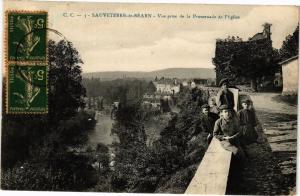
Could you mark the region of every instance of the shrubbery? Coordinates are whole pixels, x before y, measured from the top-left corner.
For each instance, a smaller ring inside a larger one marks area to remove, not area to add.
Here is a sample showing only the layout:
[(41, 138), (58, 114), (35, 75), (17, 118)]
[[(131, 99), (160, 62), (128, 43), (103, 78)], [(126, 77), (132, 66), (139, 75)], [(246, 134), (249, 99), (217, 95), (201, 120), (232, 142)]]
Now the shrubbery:
[[(201, 116), (200, 109), (202, 104), (207, 101), (208, 96), (199, 89), (190, 90), (186, 89), (178, 95), (178, 106), (182, 111), (179, 113), (171, 113), (172, 117), (167, 126), (160, 133), (161, 137), (150, 146), (146, 146), (145, 132), (144, 127), (145, 119), (143, 119), (143, 111), (138, 103), (134, 104), (127, 104), (122, 106), (118, 111), (117, 118), (113, 128), (114, 133), (117, 133), (120, 139), (120, 143), (115, 146), (116, 154), (116, 166), (111, 175), (111, 190), (117, 192), (172, 192), (180, 193), (184, 192), (192, 177), (198, 164), (201, 160), (206, 150), (207, 146), (206, 138), (207, 134), (206, 130), (201, 130)], [(180, 183), (176, 179), (183, 175)], [(175, 187), (179, 183), (181, 187)], [(177, 182), (172, 183), (173, 179)]]

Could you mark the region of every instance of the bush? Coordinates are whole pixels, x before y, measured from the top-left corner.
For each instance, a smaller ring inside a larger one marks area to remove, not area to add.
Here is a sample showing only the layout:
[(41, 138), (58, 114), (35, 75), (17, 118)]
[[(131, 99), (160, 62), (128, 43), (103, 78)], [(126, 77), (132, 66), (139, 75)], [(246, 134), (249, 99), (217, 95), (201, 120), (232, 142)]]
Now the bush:
[(52, 163), (48, 165), (43, 165), (39, 163), (31, 161), (28, 161), (22, 164), (17, 165), (11, 169), (2, 172), (2, 178), (1, 185), (2, 189), (11, 190), (36, 190), (75, 191), (79, 191), (91, 186), (95, 185), (96, 181), (95, 171), (88, 163), (90, 158), (82, 156), (76, 156), (72, 154), (68, 153), (62, 155), (58, 157), (53, 158)]

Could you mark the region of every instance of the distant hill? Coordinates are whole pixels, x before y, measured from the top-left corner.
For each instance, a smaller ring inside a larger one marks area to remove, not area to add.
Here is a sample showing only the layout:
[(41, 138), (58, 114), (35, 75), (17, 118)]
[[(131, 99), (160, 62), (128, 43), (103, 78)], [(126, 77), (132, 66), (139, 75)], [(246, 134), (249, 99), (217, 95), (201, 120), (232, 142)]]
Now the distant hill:
[(152, 79), (156, 77), (157, 76), (158, 78), (162, 77), (171, 78), (188, 79), (190, 78), (215, 79), (216, 76), (215, 71), (213, 68), (170, 68), (168, 69), (159, 70), (148, 72), (133, 72), (119, 71), (103, 72), (99, 72), (83, 73), (83, 77), (86, 78), (100, 78), (104, 80), (110, 80), (122, 78), (137, 78)]

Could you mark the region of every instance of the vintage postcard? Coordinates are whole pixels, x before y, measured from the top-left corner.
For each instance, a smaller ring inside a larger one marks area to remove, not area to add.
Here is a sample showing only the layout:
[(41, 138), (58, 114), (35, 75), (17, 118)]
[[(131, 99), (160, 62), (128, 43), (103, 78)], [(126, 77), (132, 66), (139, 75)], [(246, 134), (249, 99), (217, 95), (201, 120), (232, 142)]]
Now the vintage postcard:
[(199, 194), (280, 195), (296, 194), (297, 115), (299, 31), (299, 8), (295, 6), (257, 5), (223, 5), (77, 2), (52, 2), (25, 0), (4, 0), (3, 44), (2, 106), (1, 141), (1, 190), (7, 190), (145, 193)]

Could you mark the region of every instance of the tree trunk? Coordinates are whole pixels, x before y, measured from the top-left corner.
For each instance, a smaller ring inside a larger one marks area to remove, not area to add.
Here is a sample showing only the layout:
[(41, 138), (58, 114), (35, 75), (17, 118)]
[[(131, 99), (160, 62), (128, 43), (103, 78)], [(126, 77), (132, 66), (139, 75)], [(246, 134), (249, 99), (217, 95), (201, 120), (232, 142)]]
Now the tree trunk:
[(257, 83), (256, 78), (252, 79), (251, 80), (251, 88), (255, 91), (253, 92), (257, 92)]

